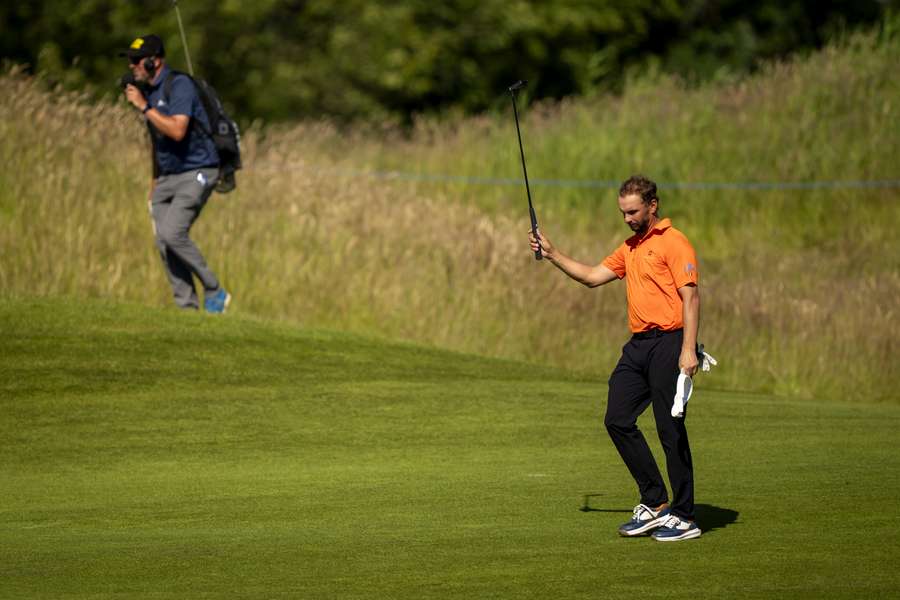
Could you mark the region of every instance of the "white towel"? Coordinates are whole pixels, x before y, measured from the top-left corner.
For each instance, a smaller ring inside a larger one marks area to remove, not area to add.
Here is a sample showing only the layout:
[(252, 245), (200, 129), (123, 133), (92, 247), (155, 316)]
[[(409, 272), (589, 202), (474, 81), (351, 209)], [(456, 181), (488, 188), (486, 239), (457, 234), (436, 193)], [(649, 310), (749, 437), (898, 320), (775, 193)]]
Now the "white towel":
[(671, 412), (671, 416), (675, 418), (684, 418), (684, 410), (687, 403), (691, 396), (693, 387), (691, 377), (687, 375), (682, 371), (678, 377), (676, 387), (676, 392)]
[[(691, 396), (693, 388), (692, 378), (682, 371), (678, 377), (676, 385), (676, 392), (671, 413), (672, 417), (677, 418), (683, 418), (685, 407)], [(699, 348), (698, 356), (700, 360), (700, 370), (703, 372), (709, 372), (712, 367), (718, 364), (716, 359), (704, 351), (704, 346), (700, 343)]]

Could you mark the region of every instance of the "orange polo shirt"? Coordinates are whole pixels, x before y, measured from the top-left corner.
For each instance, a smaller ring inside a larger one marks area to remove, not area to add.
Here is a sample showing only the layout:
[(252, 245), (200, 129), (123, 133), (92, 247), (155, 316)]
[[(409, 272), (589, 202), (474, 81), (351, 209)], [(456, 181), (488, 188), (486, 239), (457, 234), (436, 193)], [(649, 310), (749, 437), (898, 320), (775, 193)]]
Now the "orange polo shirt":
[(643, 238), (635, 235), (628, 239), (601, 263), (611, 270), (620, 278), (626, 277), (626, 286), (630, 330), (635, 333), (657, 328), (663, 330), (675, 330), (683, 327), (683, 303), (677, 289), (688, 284), (697, 284), (699, 276), (695, 251), (684, 234), (671, 226), (670, 218), (660, 220)]

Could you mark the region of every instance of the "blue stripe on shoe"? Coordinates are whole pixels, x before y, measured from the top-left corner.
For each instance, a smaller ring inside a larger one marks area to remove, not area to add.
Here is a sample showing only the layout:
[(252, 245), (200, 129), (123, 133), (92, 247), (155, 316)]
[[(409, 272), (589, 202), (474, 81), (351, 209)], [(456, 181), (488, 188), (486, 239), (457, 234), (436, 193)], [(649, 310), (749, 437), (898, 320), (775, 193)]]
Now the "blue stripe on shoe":
[(696, 523), (682, 520), (676, 516), (672, 515), (664, 524), (652, 533), (652, 537), (658, 541), (679, 541), (699, 537), (702, 533)]
[(640, 503), (634, 510), (633, 518), (628, 522), (619, 527), (618, 531), (621, 536), (628, 537), (644, 535), (663, 524), (670, 516), (670, 511), (668, 506), (657, 512)]

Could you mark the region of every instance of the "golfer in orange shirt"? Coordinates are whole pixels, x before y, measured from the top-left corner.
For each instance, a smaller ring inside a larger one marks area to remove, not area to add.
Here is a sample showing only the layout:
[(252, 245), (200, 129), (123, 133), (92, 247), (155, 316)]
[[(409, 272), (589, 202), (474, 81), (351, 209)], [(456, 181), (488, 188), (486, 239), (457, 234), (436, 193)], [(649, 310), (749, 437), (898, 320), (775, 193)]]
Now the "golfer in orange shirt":
[[(579, 262), (565, 255), (538, 230), (537, 239), (529, 232), (532, 251), (540, 250), (549, 261), (571, 278), (589, 287), (596, 287), (625, 277), (629, 320), (632, 337), (623, 348), (623, 353), (610, 378), (607, 411), (604, 420), (608, 433), (637, 484), (641, 498), (630, 521), (619, 528), (620, 535), (628, 537), (651, 534), (657, 541), (677, 541), (699, 537), (701, 532), (694, 520), (693, 466), (684, 419), (671, 416), (679, 372), (693, 377), (698, 367), (697, 338), (699, 319), (698, 267), (695, 252), (685, 235), (673, 227), (670, 220), (660, 218), (656, 184), (643, 176), (632, 176), (619, 189), (618, 204), (625, 222), (635, 233), (599, 264), (593, 266)], [(637, 426), (637, 418), (652, 403), (658, 434), (665, 454), (672, 499), (670, 504), (665, 484), (645, 438)]]

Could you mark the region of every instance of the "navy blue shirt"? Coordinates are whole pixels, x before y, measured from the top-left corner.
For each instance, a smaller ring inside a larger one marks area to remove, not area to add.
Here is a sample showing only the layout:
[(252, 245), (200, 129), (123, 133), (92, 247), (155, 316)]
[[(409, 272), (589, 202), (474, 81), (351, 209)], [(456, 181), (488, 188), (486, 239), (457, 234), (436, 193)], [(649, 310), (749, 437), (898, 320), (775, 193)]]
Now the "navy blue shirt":
[(164, 98), (165, 81), (171, 72), (168, 66), (165, 66), (155, 84), (151, 85), (147, 98), (150, 105), (164, 115), (184, 115), (200, 123), (190, 123), (185, 137), (178, 141), (160, 134), (155, 135), (154, 147), (155, 161), (159, 169), (159, 175), (175, 174), (201, 168), (218, 167), (219, 160), (213, 140), (203, 132), (210, 130), (207, 114), (192, 82), (188, 76), (180, 73), (175, 74), (170, 85), (171, 89), (168, 99)]

